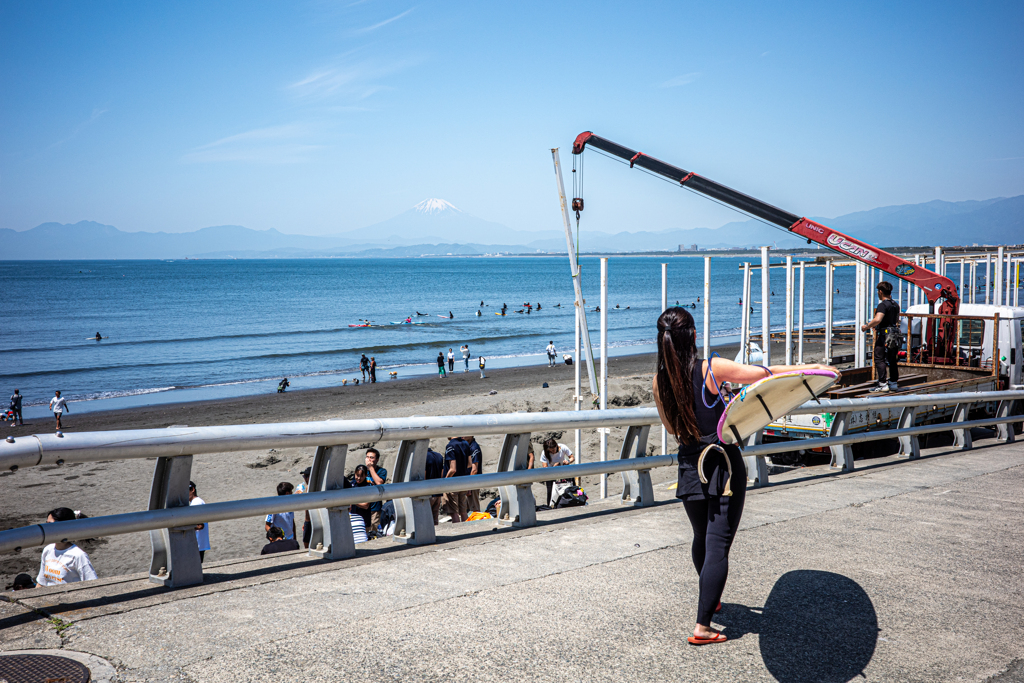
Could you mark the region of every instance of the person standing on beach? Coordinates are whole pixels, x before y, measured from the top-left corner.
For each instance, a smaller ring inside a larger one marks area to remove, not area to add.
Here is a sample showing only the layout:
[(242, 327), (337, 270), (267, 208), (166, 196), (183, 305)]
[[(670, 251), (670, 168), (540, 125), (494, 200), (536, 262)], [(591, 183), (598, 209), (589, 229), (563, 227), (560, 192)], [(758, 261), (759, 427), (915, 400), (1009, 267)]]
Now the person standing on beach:
[[(205, 552), (211, 549), (209, 531), (209, 525), (205, 523), (200, 523), (195, 526), (197, 541), (201, 564), (204, 560)], [(191, 480), (188, 487), (189, 503), (190, 506), (199, 505), (204, 505), (205, 501), (197, 495), (196, 486)]]
[(375, 383), (376, 381), (375, 371), (377, 366), (375, 361), (375, 357), (370, 357), (369, 370), (370, 379), (371, 383)]
[[(461, 438), (468, 444), (470, 455), (470, 475), (482, 474), (482, 451), (478, 442), (476, 442), (474, 436), (465, 436)], [(469, 497), (468, 505), (470, 512), (480, 512), (480, 489), (472, 489), (468, 491)]]
[(446, 377), (445, 364), (444, 355), (440, 351), (437, 357), (437, 362), (439, 377), (443, 378)]
[(448, 372), (454, 372), (454, 366), (455, 358), (454, 353), (452, 348), (450, 347), (447, 355), (448, 367)]
[(479, 362), (480, 378), (483, 379), (487, 377), (484, 373), (486, 359), (482, 356), (479, 357)]
[(18, 421), (19, 427), (24, 425), (22, 414), (22, 396), (19, 389), (15, 389), (10, 401), (10, 410), (13, 412), (14, 416)]
[[(311, 520), (309, 510), (304, 510), (304, 519), (302, 533), (302, 539), (304, 547), (308, 549), (311, 538)], [(309, 489), (309, 480), (311, 472), (311, 467), (307, 467), (301, 473), (304, 482), (293, 490), (293, 495), (308, 493)]]
[[(445, 478), (469, 476), (470, 472), (469, 462), (470, 456), (468, 445), (465, 441), (458, 437), (452, 437), (447, 444), (445, 451)], [(444, 493), (445, 507), (451, 518), (451, 523), (459, 523), (465, 521), (468, 515), (469, 492), (465, 491)]]
[(366, 355), (362, 353), (360, 361), (360, 367), (362, 374), (362, 380), (365, 382), (367, 378), (367, 374), (369, 370), (370, 362)]
[(549, 341), (549, 345), (546, 347), (546, 351), (549, 363), (549, 367), (554, 367), (557, 354), (553, 341)]
[(464, 361), (465, 368), (464, 372), (468, 372), (468, 368), (469, 362), (471, 356), (468, 345), (463, 345), (460, 350)]
[[(375, 448), (372, 447), (366, 450), (365, 457), (365, 463), (367, 470), (367, 478), (372, 484), (380, 486), (386, 484), (388, 473), (384, 467), (379, 466), (380, 452)], [(383, 505), (381, 501), (377, 501), (370, 504), (370, 523), (367, 531), (371, 539), (375, 537), (380, 526), (382, 509)]]
[(61, 398), (61, 391), (57, 390), (54, 397), (51, 400), (49, 406), (55, 416), (57, 432), (62, 429), (61, 418), (64, 411), (66, 410), (70, 413), (66, 398)]

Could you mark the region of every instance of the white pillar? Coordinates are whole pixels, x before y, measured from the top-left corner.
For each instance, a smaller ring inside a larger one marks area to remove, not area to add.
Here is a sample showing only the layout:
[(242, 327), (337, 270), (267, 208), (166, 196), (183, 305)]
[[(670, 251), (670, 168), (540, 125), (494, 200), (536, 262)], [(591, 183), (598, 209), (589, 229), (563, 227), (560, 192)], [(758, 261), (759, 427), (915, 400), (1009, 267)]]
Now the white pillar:
[(704, 358), (709, 360), (711, 351), (710, 334), (711, 336), (710, 315), (710, 273), (711, 257), (704, 257), (704, 284), (703, 333)]
[(832, 341), (833, 329), (834, 294), (835, 290), (834, 281), (834, 265), (831, 259), (825, 265), (826, 283), (825, 318), (824, 328), (825, 334), (825, 357), (824, 361), (827, 365), (832, 363), (833, 353)]
[(985, 294), (985, 304), (990, 305), (991, 279), (991, 254), (986, 252), (986, 268), (985, 275), (986, 273)]
[(770, 313), (770, 297), (771, 293), (770, 284), (770, 270), (769, 247), (763, 246), (761, 249), (761, 273), (762, 295), (762, 322), (763, 356), (762, 364), (766, 367), (771, 366)]
[(786, 304), (785, 317), (786, 321), (785, 340), (786, 347), (785, 352), (785, 365), (793, 365), (793, 342), (792, 338), (794, 310), (794, 280), (793, 261), (791, 255), (786, 255)]
[[(922, 291), (920, 287), (915, 286), (913, 300), (915, 305), (922, 303)], [(915, 255), (915, 263), (919, 270), (922, 266), (922, 260), (920, 255)]]
[[(575, 307), (575, 344), (574, 367), (574, 411), (580, 411), (582, 406), (581, 387), (581, 364), (580, 360), (581, 340), (580, 307)], [(574, 442), (577, 463), (582, 463), (581, 440), (581, 429), (574, 429)]]
[(964, 286), (965, 268), (965, 261), (961, 258), (960, 265), (959, 290), (961, 301), (965, 301), (965, 290)]
[[(667, 281), (667, 263), (661, 263), (661, 270), (662, 281), (661, 298), (662, 311), (667, 310), (668, 304)], [(662, 424), (661, 431), (662, 455), (666, 455), (668, 451), (668, 443), (667, 430)]]
[(1005, 305), (1010, 305), (1011, 299), (1011, 294), (1010, 283), (1012, 279), (1011, 254), (1007, 252), (1006, 256), (1005, 279), (1006, 285), (1005, 298), (1004, 296)]
[(854, 349), (855, 363), (855, 367), (863, 367), (866, 363), (866, 353), (864, 347), (864, 334), (861, 330), (861, 325), (864, 324), (863, 316), (864, 312), (864, 287), (866, 266), (861, 263), (857, 263), (855, 267), (855, 311), (854, 334), (855, 345)]
[(740, 342), (741, 356), (741, 362), (745, 364), (749, 363), (750, 335), (751, 286), (751, 276), (750, 263), (746, 261), (743, 265), (743, 286), (741, 298), (741, 338)]
[(970, 271), (970, 291), (969, 302), (972, 304), (976, 303), (976, 293), (977, 289), (976, 284), (977, 266), (977, 262), (972, 259), (969, 265)]
[(938, 246), (934, 247), (935, 267), (935, 272), (945, 277), (945, 262), (942, 247)]
[[(600, 399), (599, 406), (602, 411), (607, 409), (607, 384), (608, 370), (607, 347), (607, 312), (608, 258), (600, 258), (600, 349), (601, 357), (600, 380)], [(608, 436), (607, 429), (601, 429), (600, 434), (600, 462), (607, 461), (607, 452)], [(602, 499), (607, 497), (607, 474), (602, 474), (600, 482), (600, 495)]]
[(1014, 301), (1014, 306), (1019, 306), (1020, 279), (1021, 261), (1019, 258), (1016, 262), (1015, 276), (1013, 281)]
[(1002, 297), (1003, 291), (1002, 280), (1003, 270), (1004, 248), (1002, 245), (997, 248), (997, 255), (995, 263), (994, 288), (994, 294), (993, 303), (996, 307), (1002, 305)]
[(799, 265), (799, 291), (798, 336), (798, 346), (797, 361), (800, 365), (804, 363), (804, 335), (805, 313), (805, 262), (801, 261)]

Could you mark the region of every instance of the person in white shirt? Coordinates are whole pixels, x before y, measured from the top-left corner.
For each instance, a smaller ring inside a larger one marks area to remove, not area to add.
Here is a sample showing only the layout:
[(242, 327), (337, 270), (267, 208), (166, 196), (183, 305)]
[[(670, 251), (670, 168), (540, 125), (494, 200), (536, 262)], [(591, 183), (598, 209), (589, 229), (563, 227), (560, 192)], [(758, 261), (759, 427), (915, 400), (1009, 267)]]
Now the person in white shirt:
[(460, 350), (464, 361), (464, 371), (468, 372), (469, 361), (471, 356), (468, 345), (463, 345)]
[[(70, 541), (64, 540), (46, 546), (42, 552), (37, 584), (41, 586), (49, 586), (98, 579), (87, 553)], [(75, 512), (68, 508), (58, 508), (48, 513), (47, 523), (71, 521), (77, 518)]]
[[(552, 438), (544, 441), (540, 461), (541, 467), (554, 467), (572, 464), (574, 457), (571, 451), (568, 447)], [(551, 497), (554, 480), (546, 482), (548, 498), (548, 505), (551, 505)]]
[[(274, 526), (281, 528), (285, 535), (285, 539), (294, 539), (294, 512), (285, 512), (283, 513), (275, 513), (267, 515), (265, 521), (265, 531), (269, 531)], [(294, 492), (294, 486), (289, 482), (280, 482), (277, 487), (277, 493), (279, 496), (290, 495)]]
[(61, 398), (61, 392), (57, 390), (49, 405), (54, 414), (56, 421), (56, 428), (59, 432), (62, 428), (61, 421), (62, 413), (66, 410), (70, 413), (66, 398)]
[[(210, 542), (209, 525), (205, 523), (195, 525), (197, 542), (200, 556), (201, 564), (204, 560), (205, 552), (211, 549)], [(205, 501), (197, 495), (196, 486), (191, 480), (189, 483), (189, 505), (204, 505)]]
[(455, 355), (452, 348), (450, 346), (447, 356), (448, 368), (449, 372), (454, 372)]
[(549, 364), (549, 368), (555, 365), (557, 353), (554, 345), (553, 341), (549, 341), (549, 344), (546, 348)]

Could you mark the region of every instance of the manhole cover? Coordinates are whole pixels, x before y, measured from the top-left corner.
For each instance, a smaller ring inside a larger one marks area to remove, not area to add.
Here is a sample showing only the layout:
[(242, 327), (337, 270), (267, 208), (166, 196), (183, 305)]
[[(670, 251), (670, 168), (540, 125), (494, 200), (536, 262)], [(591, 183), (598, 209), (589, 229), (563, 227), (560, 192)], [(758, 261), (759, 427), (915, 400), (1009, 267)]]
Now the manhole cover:
[(0, 655), (0, 680), (9, 683), (87, 683), (91, 680), (90, 671), (84, 664), (68, 658), (49, 655), (23, 655)]

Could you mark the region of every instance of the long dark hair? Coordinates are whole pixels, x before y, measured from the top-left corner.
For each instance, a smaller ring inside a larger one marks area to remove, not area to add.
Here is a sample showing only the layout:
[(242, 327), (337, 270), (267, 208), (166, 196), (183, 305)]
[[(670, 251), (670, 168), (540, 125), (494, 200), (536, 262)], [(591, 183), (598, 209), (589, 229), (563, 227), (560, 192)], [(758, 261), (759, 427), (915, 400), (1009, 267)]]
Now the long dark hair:
[(697, 425), (695, 413), (695, 403), (692, 376), (694, 365), (699, 362), (695, 340), (695, 323), (690, 313), (679, 307), (672, 307), (664, 311), (658, 320), (658, 353), (656, 374), (658, 386), (658, 397), (664, 414), (677, 438), (681, 443), (699, 441), (702, 435)]

